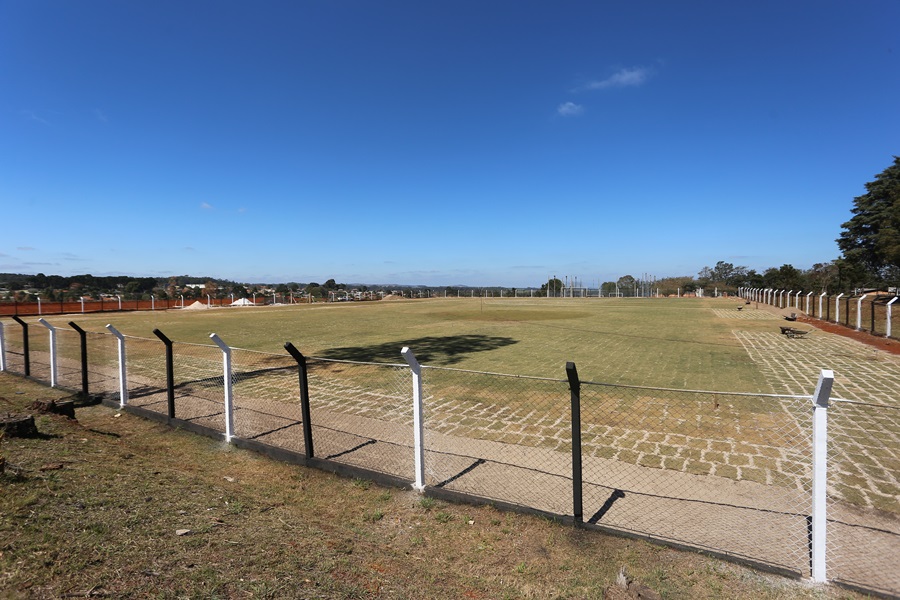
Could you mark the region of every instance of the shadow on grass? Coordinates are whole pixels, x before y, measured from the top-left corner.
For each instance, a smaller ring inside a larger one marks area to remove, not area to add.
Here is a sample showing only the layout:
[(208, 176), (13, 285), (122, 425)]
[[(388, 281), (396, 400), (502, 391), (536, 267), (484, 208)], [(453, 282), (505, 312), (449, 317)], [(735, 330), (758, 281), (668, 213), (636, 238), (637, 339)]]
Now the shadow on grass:
[(517, 343), (514, 338), (490, 336), (475, 334), (439, 337), (431, 336), (409, 340), (388, 342), (368, 346), (346, 347), (329, 349), (317, 354), (317, 358), (366, 362), (384, 362), (397, 363), (403, 360), (400, 353), (403, 347), (408, 346), (421, 364), (446, 366), (458, 363), (468, 354), (494, 350)]

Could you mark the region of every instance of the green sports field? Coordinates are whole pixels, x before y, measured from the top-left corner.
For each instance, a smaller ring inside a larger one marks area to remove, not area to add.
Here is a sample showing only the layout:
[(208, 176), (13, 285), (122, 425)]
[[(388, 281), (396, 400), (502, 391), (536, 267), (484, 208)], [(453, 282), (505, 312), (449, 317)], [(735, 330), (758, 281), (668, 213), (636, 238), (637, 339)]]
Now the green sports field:
[[(233, 347), (283, 354), (283, 343), (289, 341), (308, 356), (362, 361), (401, 362), (400, 348), (410, 346), (422, 364), (564, 379), (566, 361), (575, 361), (582, 379), (623, 384), (768, 393), (775, 391), (760, 373), (733, 332), (738, 322), (742, 331), (777, 331), (777, 317), (749, 305), (739, 312), (737, 299), (596, 299), (466, 299), (451, 298), (413, 301), (394, 301), (216, 309), (74, 315), (47, 318), (53, 325), (64, 326), (71, 319), (89, 331), (101, 331), (108, 322), (127, 335), (152, 338), (152, 329), (158, 328), (174, 341), (209, 344), (209, 334), (215, 332)], [(724, 311), (745, 317), (738, 321), (716, 317)], [(751, 318), (756, 311), (761, 318)]]

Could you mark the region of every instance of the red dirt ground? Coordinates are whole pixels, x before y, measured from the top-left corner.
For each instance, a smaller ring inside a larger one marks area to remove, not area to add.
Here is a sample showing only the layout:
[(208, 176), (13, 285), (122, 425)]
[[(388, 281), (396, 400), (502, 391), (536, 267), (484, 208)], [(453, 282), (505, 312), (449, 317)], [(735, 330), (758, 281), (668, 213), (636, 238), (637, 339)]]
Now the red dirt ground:
[(850, 338), (884, 351), (894, 354), (900, 354), (900, 342), (889, 338), (876, 336), (863, 331), (858, 331), (852, 328), (842, 325), (824, 321), (804, 315), (798, 315), (797, 322), (807, 323), (814, 326), (820, 330)]

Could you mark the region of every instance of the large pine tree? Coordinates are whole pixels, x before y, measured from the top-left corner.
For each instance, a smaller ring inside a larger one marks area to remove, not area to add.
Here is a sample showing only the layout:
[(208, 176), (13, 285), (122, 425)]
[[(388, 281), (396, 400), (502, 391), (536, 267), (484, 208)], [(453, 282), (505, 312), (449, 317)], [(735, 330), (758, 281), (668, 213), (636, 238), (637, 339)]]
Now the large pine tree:
[(881, 281), (896, 281), (900, 276), (900, 157), (895, 156), (893, 164), (877, 175), (875, 180), (866, 184), (867, 193), (854, 198), (853, 217), (847, 222), (842, 224), (843, 231), (837, 241), (845, 260), (864, 267), (869, 273)]

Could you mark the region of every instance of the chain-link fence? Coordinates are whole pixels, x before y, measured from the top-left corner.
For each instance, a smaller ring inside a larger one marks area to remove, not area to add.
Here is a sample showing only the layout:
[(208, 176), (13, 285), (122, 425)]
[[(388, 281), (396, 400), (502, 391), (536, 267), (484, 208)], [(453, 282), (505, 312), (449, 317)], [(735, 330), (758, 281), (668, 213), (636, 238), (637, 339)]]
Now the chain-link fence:
[[(175, 342), (172, 346), (173, 361), (172, 416), (176, 418), (203, 426), (218, 432), (226, 432), (225, 395), (225, 375), (222, 352), (217, 346)], [(157, 342), (159, 355), (164, 356), (164, 344)], [(166, 405), (158, 403), (156, 409), (163, 413)]]
[(310, 358), (307, 362), (311, 418), (316, 456), (406, 479), (413, 479), (413, 436), (412, 381), (409, 368), (405, 365), (357, 362)]
[[(303, 451), (302, 418), (299, 396), (297, 363), (291, 356), (257, 352), (248, 350), (232, 349), (232, 371), (235, 436), (245, 439), (251, 439), (296, 451)], [(222, 358), (219, 350), (220, 371)]]
[(829, 579), (866, 590), (892, 595), (900, 595), (900, 470), (900, 407), (835, 399), (828, 410), (829, 445), (828, 450), (828, 536), (827, 569)]
[(110, 333), (86, 332), (85, 336), (88, 371), (88, 388), (90, 394), (104, 397), (116, 402), (120, 402), (120, 388), (117, 338)]
[(572, 436), (566, 380), (525, 377), (425, 366), (423, 370), (425, 471), (425, 485), (433, 487), (535, 509), (559, 515), (572, 515), (572, 469), (571, 462)]
[(809, 575), (808, 534), (807, 521), (811, 508), (810, 397), (745, 395), (618, 386), (582, 382), (581, 405), (585, 520), (590, 523), (727, 554), (802, 574)]

